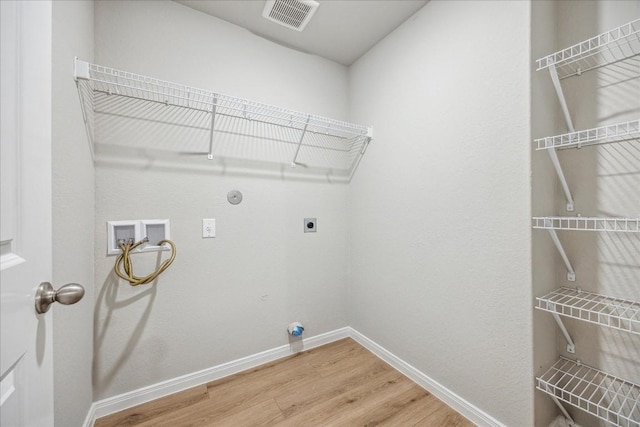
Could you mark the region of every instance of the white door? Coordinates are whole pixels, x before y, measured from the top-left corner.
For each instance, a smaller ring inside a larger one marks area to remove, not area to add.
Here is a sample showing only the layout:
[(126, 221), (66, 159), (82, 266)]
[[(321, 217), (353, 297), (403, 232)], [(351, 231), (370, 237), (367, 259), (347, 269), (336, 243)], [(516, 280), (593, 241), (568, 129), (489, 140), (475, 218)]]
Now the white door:
[(40, 283), (51, 280), (52, 271), (51, 234), (51, 80), (52, 6), (49, 1), (12, 1), (0, 0), (0, 78), (1, 82), (0, 139), (1, 176), (0, 187), (0, 373), (0, 425), (4, 427), (25, 426), (53, 426), (53, 392), (52, 313), (37, 315), (34, 306), (35, 291)]

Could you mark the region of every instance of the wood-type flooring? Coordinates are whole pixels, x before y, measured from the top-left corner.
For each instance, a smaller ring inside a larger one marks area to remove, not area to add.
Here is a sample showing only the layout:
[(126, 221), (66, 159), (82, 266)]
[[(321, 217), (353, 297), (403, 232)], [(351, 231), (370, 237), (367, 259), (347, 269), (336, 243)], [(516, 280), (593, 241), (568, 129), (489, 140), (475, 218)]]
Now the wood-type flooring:
[(379, 426), (466, 427), (475, 425), (351, 339), (347, 338), (270, 363), (98, 419), (94, 427), (134, 426), (175, 427), (226, 426), (233, 427), (258, 426)]

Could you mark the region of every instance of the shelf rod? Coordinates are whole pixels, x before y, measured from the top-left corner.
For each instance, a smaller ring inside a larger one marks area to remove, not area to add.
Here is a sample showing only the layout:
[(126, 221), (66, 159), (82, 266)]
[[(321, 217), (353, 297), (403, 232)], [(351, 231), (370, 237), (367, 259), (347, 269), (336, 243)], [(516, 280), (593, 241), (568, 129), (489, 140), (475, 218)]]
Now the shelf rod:
[(208, 159), (211, 160), (213, 159), (213, 145), (214, 129), (216, 113), (217, 99), (216, 95), (213, 98), (211, 116), (211, 124), (210, 135), (209, 146)]
[(568, 412), (560, 402), (554, 395), (549, 394), (549, 395), (561, 411), (564, 417), (569, 420), (569, 425), (570, 427), (574, 427), (575, 426), (575, 422)]
[(575, 344), (573, 341), (560, 317), (557, 313), (551, 313), (559, 327), (567, 342), (567, 352), (571, 353), (575, 353)]
[(309, 122), (311, 118), (310, 114), (307, 118), (306, 122), (302, 131), (296, 152), (292, 161), (291, 166), (293, 168), (297, 167), (297, 163), (296, 162), (300, 149), (302, 145), (302, 142), (306, 133)]
[[(568, 271), (567, 274), (567, 280), (574, 282), (576, 279), (576, 274), (557, 235), (556, 229), (547, 229), (553, 242), (560, 254), (563, 260)], [(545, 220), (545, 226), (552, 226), (549, 220)]]

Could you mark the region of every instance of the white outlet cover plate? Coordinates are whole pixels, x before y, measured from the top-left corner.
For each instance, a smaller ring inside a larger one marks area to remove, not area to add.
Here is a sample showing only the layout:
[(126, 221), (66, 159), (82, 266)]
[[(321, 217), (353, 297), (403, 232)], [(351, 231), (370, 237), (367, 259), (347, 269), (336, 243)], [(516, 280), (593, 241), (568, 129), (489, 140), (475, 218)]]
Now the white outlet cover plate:
[(205, 238), (215, 238), (216, 236), (216, 228), (215, 219), (203, 219), (202, 224), (202, 237)]

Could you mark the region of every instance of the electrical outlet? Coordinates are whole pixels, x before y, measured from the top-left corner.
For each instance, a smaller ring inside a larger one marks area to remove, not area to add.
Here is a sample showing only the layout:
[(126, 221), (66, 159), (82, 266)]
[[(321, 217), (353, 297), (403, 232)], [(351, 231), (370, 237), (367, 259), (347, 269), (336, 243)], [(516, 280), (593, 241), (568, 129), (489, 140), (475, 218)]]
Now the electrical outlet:
[(317, 218), (304, 218), (304, 231), (305, 233), (316, 232), (317, 230)]

